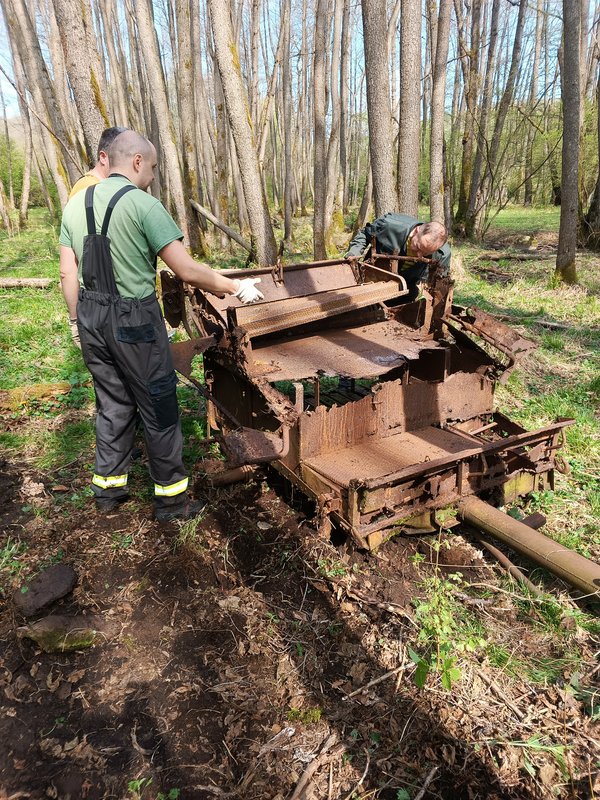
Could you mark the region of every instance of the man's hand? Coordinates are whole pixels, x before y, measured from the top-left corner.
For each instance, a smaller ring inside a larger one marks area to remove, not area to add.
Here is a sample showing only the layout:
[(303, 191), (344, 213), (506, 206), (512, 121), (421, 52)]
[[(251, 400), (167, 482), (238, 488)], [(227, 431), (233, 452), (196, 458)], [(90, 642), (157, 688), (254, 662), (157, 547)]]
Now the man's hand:
[(77, 319), (70, 318), (69, 321), (70, 330), (73, 342), (76, 347), (81, 350), (81, 345), (79, 333), (77, 325)]
[(238, 298), (244, 304), (255, 302), (264, 299), (264, 295), (257, 289), (255, 284), (259, 283), (262, 280), (259, 278), (246, 278), (242, 279), (238, 279), (239, 287), (233, 296)]

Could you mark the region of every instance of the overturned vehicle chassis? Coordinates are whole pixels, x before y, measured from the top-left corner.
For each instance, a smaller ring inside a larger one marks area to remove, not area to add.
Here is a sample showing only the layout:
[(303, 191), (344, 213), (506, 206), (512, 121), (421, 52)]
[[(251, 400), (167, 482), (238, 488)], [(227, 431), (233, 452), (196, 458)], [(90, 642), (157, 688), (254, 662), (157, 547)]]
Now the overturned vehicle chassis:
[(167, 319), (175, 326), (182, 318), (194, 339), (173, 346), (176, 369), (193, 380), (193, 357), (203, 355), (210, 427), (220, 430), (224, 449), (232, 465), (267, 462), (316, 502), (325, 528), (331, 519), (364, 547), (376, 547), (391, 529), (431, 530), (438, 510), (475, 495), (496, 505), (510, 503), (534, 490), (551, 489), (567, 419), (530, 432), (493, 409), (495, 383), (506, 378), (519, 357), (531, 349), (533, 344), (486, 313), (452, 305), (452, 282), (431, 270), (429, 282), (418, 301), (403, 303), (408, 291), (398, 268), (398, 259), (378, 257), (376, 264), (335, 260), (235, 273), (235, 277), (260, 276), (265, 301), (246, 307), (233, 298), (222, 299), (190, 289), (163, 272), (163, 297)]

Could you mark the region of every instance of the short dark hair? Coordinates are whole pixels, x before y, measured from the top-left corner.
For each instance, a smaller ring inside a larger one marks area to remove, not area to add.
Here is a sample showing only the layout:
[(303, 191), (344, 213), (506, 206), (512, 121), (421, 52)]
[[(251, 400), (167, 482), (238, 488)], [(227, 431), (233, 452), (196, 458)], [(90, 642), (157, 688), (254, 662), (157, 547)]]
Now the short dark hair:
[(104, 130), (101, 135), (98, 145), (97, 154), (97, 159), (99, 159), (101, 150), (102, 151), (106, 152), (114, 140), (122, 133), (130, 129), (126, 127), (111, 127)]

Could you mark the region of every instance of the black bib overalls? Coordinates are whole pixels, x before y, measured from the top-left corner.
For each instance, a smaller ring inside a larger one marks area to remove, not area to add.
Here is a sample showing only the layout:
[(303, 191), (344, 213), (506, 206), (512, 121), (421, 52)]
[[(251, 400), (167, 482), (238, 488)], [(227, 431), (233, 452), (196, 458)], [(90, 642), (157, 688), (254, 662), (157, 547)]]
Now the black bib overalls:
[(162, 313), (155, 294), (142, 299), (124, 298), (119, 295), (113, 268), (108, 227), (114, 207), (125, 193), (134, 189), (133, 184), (120, 188), (109, 202), (99, 235), (96, 230), (93, 206), (94, 186), (87, 188), (85, 199), (87, 228), (82, 257), (82, 273), (84, 288), (80, 290), (77, 311), (78, 326), (84, 360), (93, 377), (96, 400), (96, 455), (93, 488), (97, 497), (119, 499), (127, 497), (127, 477), (134, 440), (137, 410), (142, 418), (151, 475), (154, 481), (156, 505), (174, 505), (184, 502), (188, 481), (182, 460), (182, 437), (176, 393), (176, 378)]

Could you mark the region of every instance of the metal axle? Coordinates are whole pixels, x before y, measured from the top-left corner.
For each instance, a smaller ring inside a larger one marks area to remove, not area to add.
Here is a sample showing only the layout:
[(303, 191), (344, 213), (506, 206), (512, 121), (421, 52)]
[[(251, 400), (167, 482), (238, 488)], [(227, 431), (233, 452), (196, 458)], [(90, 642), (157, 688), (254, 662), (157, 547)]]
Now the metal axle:
[(467, 496), (458, 503), (458, 510), (461, 518), (510, 546), (514, 550), (549, 570), (573, 586), (579, 589), (589, 596), (600, 598), (600, 566), (593, 562), (552, 540), (521, 522), (507, 515), (475, 496)]

